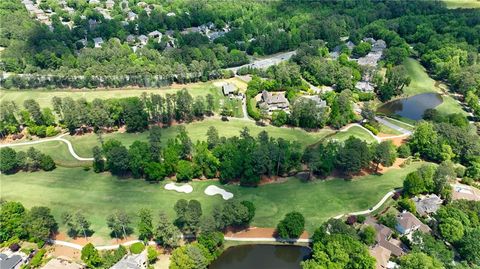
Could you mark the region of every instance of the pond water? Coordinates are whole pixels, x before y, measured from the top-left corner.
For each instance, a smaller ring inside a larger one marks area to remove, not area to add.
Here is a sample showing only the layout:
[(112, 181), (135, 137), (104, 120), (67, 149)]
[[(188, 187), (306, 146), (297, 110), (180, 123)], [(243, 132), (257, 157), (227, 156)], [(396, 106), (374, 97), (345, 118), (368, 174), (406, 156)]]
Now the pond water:
[(418, 120), (422, 119), (425, 110), (435, 108), (443, 102), (441, 95), (434, 93), (424, 93), (405, 98), (398, 99), (387, 103), (380, 107), (377, 111), (389, 115), (395, 114), (400, 116), (414, 120)]
[(242, 245), (240, 246), (231, 247), (224, 251), (221, 256), (210, 265), (209, 269), (279, 269), (300, 269), (300, 262), (310, 257), (311, 250), (307, 247), (276, 245)]

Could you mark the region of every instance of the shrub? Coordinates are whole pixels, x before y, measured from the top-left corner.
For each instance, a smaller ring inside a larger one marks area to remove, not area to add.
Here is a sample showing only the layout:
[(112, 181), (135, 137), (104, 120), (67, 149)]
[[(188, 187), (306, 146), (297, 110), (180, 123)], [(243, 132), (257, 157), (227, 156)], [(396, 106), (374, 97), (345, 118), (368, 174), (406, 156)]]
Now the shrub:
[(370, 246), (374, 244), (375, 244), (376, 229), (371, 226), (367, 226), (366, 228), (361, 231), (360, 236), (362, 240), (365, 244)]
[(0, 172), (2, 173), (6, 173), (6, 174), (14, 172), (18, 167), (17, 156), (17, 154), (14, 149), (7, 147), (5, 147), (0, 149)]
[(367, 123), (363, 126), (374, 134), (377, 135), (379, 133), (378, 129), (377, 129), (371, 125)]
[(157, 181), (164, 180), (166, 175), (165, 169), (164, 165), (161, 164), (156, 162), (150, 162), (146, 164), (144, 169), (145, 177), (147, 181)]
[(416, 208), (415, 204), (411, 199), (407, 198), (404, 198), (399, 201), (398, 200), (398, 204), (401, 208), (402, 209), (406, 210), (412, 213), (414, 213), (416, 212)]
[(137, 242), (133, 244), (132, 244), (129, 249), (132, 254), (139, 254), (145, 249), (145, 245), (141, 242)]
[(291, 212), (287, 214), (286, 214), (285, 218), (277, 225), (277, 231), (280, 238), (290, 239), (291, 238), (297, 238), (301, 235), (304, 230), (305, 220), (303, 216), (303, 215), (298, 212)]
[(155, 263), (157, 259), (158, 253), (155, 247), (149, 246), (147, 249), (147, 258), (150, 264)]
[(461, 177), (460, 178), (464, 176), (466, 171), (466, 168), (464, 166), (460, 165), (459, 164), (456, 168), (455, 166), (455, 170), (457, 177)]
[(357, 222), (357, 217), (355, 215), (352, 215), (348, 216), (348, 217), (346, 221), (346, 224), (351, 225), (352, 225)]
[(366, 218), (364, 215), (358, 215), (357, 218), (357, 222), (360, 223), (360, 224), (365, 222)]
[(57, 135), (59, 133), (57, 129), (53, 126), (48, 126), (46, 129), (46, 135), (47, 137), (51, 137)]
[(183, 160), (178, 161), (176, 177), (177, 181), (187, 181), (191, 180), (194, 177), (195, 173), (195, 169), (193, 163)]
[(272, 117), (272, 123), (273, 125), (278, 127), (282, 126), (286, 124), (288, 119), (288, 116), (286, 112), (282, 110), (283, 111), (277, 111), (273, 112)]
[(56, 167), (55, 163), (52, 158), (48, 155), (44, 154), (41, 155), (40, 164), (40, 168), (45, 171), (51, 171), (55, 169)]
[(36, 268), (40, 266), (42, 262), (43, 258), (44, 254), (45, 256), (46, 251), (45, 249), (41, 249), (37, 251), (31, 260), (29, 265), (31, 269), (32, 268)]
[(399, 157), (404, 158), (409, 158), (407, 157), (411, 156), (411, 150), (408, 144), (402, 144), (402, 145), (398, 147), (397, 152)]
[(10, 250), (14, 252), (18, 251), (20, 249), (20, 245), (17, 243), (12, 243), (9, 247)]

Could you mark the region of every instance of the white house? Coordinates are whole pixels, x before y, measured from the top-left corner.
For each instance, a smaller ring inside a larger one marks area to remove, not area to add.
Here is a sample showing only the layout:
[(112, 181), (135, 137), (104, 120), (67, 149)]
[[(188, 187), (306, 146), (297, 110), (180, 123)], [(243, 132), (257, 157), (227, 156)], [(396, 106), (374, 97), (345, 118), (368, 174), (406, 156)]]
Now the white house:
[(99, 37), (95, 38), (93, 38), (94, 43), (94, 47), (97, 48), (101, 48), (102, 44), (104, 43), (103, 38)]

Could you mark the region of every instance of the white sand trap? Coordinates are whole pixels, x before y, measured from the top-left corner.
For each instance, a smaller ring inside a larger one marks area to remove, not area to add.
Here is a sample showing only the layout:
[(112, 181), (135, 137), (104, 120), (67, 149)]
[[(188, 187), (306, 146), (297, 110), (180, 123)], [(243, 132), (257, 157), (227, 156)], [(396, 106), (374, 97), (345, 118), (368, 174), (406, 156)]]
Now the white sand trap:
[(205, 189), (204, 193), (210, 196), (217, 195), (215, 194), (220, 194), (224, 200), (227, 200), (233, 198), (233, 194), (225, 190), (214, 185), (210, 185)]
[(189, 184), (184, 184), (180, 186), (178, 186), (174, 183), (167, 183), (164, 188), (167, 190), (173, 190), (182, 193), (190, 193), (193, 191), (193, 187)]

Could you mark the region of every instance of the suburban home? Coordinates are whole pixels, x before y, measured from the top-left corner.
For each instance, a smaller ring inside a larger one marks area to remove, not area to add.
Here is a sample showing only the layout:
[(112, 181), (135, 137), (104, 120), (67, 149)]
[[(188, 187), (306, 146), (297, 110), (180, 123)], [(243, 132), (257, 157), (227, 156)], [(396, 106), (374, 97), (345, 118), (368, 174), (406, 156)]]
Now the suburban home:
[(156, 39), (158, 39), (158, 43), (160, 43), (162, 37), (162, 33), (160, 31), (156, 30), (154, 31), (153, 31), (148, 34), (149, 38)]
[(383, 269), (387, 268), (390, 259), (391, 253), (391, 251), (379, 245), (377, 245), (372, 248), (368, 249), (371, 256), (375, 258), (376, 262), (376, 268), (379, 269)]
[(311, 96), (305, 95), (303, 96), (302, 96), (297, 100), (301, 101), (303, 99), (310, 100), (314, 101), (319, 108), (326, 107), (327, 105), (326, 101), (321, 99), (318, 95), (313, 95)]
[(358, 59), (357, 61), (359, 65), (364, 66), (370, 66), (374, 67), (377, 66), (378, 61), (380, 60), (383, 54), (383, 50), (385, 50), (387, 46), (386, 45), (385, 41), (381, 40), (376, 40), (372, 38), (366, 38), (362, 41), (372, 43), (372, 48), (370, 52), (365, 56)]
[(131, 34), (126, 37), (126, 41), (129, 43), (131, 43), (135, 42), (135, 38), (136, 39), (134, 35)]
[(412, 199), (414, 202), (416, 206), (416, 212), (421, 216), (427, 216), (433, 213), (434, 213), (439, 209), (443, 202), (437, 195), (433, 194), (429, 195), (419, 197), (415, 197)]
[(106, 8), (109, 9), (113, 9), (113, 8), (115, 4), (114, 0), (107, 0), (105, 3)]
[(101, 47), (104, 42), (102, 38), (100, 37), (96, 37), (98, 38), (93, 38), (94, 43), (94, 47), (97, 48), (101, 48)]
[(360, 81), (355, 84), (355, 88), (363, 92), (372, 92), (374, 91), (374, 87), (373, 84), (368, 81)]
[(90, 0), (88, 1), (90, 5), (96, 5), (100, 4), (100, 1), (98, 0)]
[(146, 251), (145, 249), (143, 252), (139, 254), (129, 255), (126, 256), (110, 268), (113, 269), (146, 269), (148, 265)]
[(127, 20), (132, 21), (136, 19), (137, 19), (138, 15), (135, 13), (131, 11), (130, 10), (127, 14)]
[(15, 255), (7, 256), (6, 254), (2, 253), (0, 253), (0, 268), (3, 269), (17, 269), (21, 267), (23, 263), (23, 260), (21, 256), (19, 255)]
[(265, 90), (263, 90), (261, 94), (261, 100), (260, 104), (266, 106), (269, 112), (272, 112), (277, 110), (281, 110), (288, 111), (289, 107), (289, 103), (285, 96), (285, 92), (281, 92), (274, 94), (273, 94)]
[(147, 44), (148, 42), (148, 37), (145, 35), (141, 35), (137, 37), (139, 38), (138, 39), (141, 45), (143, 46)]
[(376, 268), (381, 269), (388, 268), (392, 268), (392, 262), (389, 262), (391, 255), (399, 257), (405, 254), (401, 241), (396, 239), (392, 238), (393, 232), (390, 228), (382, 224), (379, 224), (375, 218), (369, 217), (365, 220), (365, 225), (373, 226), (376, 231), (375, 240), (377, 244), (368, 250), (375, 259), (376, 259), (377, 263)]
[(399, 233), (403, 235), (409, 235), (414, 232), (414, 231), (419, 230), (425, 233), (430, 233), (431, 229), (411, 213), (406, 211), (404, 211), (397, 216), (397, 223), (396, 228)]
[(237, 89), (234, 84), (229, 83), (222, 85), (222, 92), (224, 95), (225, 96), (229, 96), (234, 94)]

